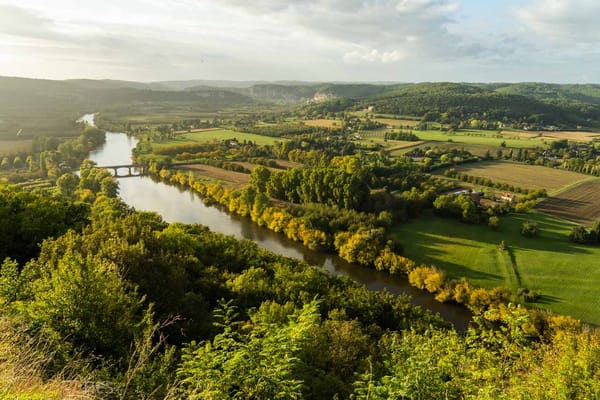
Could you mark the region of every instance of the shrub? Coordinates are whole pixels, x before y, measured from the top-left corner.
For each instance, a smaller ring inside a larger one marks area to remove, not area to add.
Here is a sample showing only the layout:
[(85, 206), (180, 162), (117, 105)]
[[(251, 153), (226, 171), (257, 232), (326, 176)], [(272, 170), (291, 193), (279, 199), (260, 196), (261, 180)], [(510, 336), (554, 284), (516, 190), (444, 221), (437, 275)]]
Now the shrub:
[(539, 235), (539, 228), (537, 222), (527, 221), (522, 224), (521, 230), (521, 234), (526, 237), (535, 237)]
[(576, 243), (582, 244), (586, 244), (590, 242), (590, 234), (586, 229), (585, 227), (581, 226), (574, 226), (569, 236), (569, 240)]
[(500, 218), (496, 216), (491, 216), (488, 220), (488, 225), (492, 230), (496, 231), (500, 229)]

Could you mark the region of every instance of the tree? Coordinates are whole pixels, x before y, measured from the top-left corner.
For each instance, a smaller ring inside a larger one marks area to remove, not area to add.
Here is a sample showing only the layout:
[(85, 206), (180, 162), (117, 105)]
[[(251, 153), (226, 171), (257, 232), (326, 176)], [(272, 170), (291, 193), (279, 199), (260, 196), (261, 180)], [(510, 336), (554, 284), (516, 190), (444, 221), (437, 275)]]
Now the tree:
[(4, 170), (6, 170), (10, 168), (11, 164), (9, 158), (5, 156), (6, 157), (3, 157), (1, 162), (0, 164), (0, 168)]
[(283, 399), (302, 399), (303, 381), (296, 379), (303, 364), (300, 355), (307, 350), (313, 331), (321, 324), (317, 305), (314, 301), (289, 316), (286, 323), (271, 323), (259, 320), (247, 326), (245, 335), (238, 330), (237, 312), (230, 302), (221, 301), (220, 306), (215, 312), (216, 325), (223, 330), (215, 338), (198, 345), (194, 343), (183, 349), (182, 360), (177, 372), (179, 380), (178, 386), (175, 390), (178, 394), (190, 399), (254, 399), (258, 400)]
[(255, 188), (258, 192), (262, 193), (266, 193), (267, 184), (270, 178), (271, 174), (270, 170), (263, 166), (259, 165), (251, 172), (249, 184)]
[(574, 226), (570, 234), (569, 235), (569, 240), (580, 244), (586, 244), (590, 242), (590, 234), (586, 229), (585, 227), (581, 226), (577, 225), (579, 226)]
[(113, 263), (90, 256), (85, 258), (77, 254), (67, 254), (58, 261), (56, 268), (46, 265), (42, 265), (41, 278), (35, 282), (35, 299), (29, 306), (29, 312), (35, 322), (51, 337), (58, 335), (69, 340), (77, 348), (83, 348), (93, 353), (119, 358), (128, 352), (130, 344), (136, 334), (143, 328), (140, 324), (143, 320), (141, 301), (134, 292), (129, 291)]
[(66, 197), (72, 198), (77, 188), (79, 182), (79, 178), (75, 175), (71, 173), (65, 173), (58, 178), (56, 183), (60, 194)]

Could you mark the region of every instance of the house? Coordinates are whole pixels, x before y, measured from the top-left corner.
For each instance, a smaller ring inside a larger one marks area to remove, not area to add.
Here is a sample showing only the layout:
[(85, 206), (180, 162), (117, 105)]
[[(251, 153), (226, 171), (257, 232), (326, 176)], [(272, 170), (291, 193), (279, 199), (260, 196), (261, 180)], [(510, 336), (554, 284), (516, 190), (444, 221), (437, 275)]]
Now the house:
[(512, 193), (508, 192), (504, 192), (501, 197), (501, 200), (508, 202), (515, 202), (516, 200), (516, 195)]

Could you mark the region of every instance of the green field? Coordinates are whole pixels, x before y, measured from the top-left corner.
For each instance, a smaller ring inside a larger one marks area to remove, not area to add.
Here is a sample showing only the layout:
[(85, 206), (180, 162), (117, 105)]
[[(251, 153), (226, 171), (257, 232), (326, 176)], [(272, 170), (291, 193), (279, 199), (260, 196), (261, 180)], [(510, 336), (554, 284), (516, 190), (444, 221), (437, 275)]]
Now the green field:
[[(426, 146), (446, 148), (448, 149), (455, 148), (467, 150), (476, 155), (483, 156), (488, 150), (495, 155), (498, 149), (506, 153), (511, 149), (528, 148), (533, 148), (538, 146), (542, 146), (546, 143), (535, 135), (525, 136), (521, 136), (505, 131), (499, 134), (495, 131), (484, 130), (462, 129), (451, 134), (445, 131), (435, 130), (415, 130), (411, 131), (423, 141), (424, 141)], [(379, 130), (366, 131), (360, 133), (363, 138), (370, 141), (387, 146), (384, 141), (385, 132), (395, 131), (393, 129), (377, 129)], [(403, 152), (396, 152), (396, 155), (400, 155), (410, 150), (408, 149)], [(544, 138), (549, 141), (556, 140), (555, 138)], [(504, 142), (505, 146), (501, 146)]]
[(162, 145), (170, 145), (194, 143), (217, 140), (218, 141), (236, 138), (239, 142), (248, 141), (252, 141), (259, 145), (270, 145), (278, 141), (279, 142), (286, 141), (286, 139), (252, 134), (224, 129), (220, 129), (216, 130), (208, 130), (197, 132), (186, 133), (178, 135), (176, 138), (156, 143)]
[[(535, 189), (545, 189), (551, 194), (566, 188), (580, 182), (597, 179), (584, 174), (561, 169), (550, 168), (542, 166), (524, 164), (507, 161), (484, 161), (481, 162), (458, 165), (452, 167), (458, 172), (473, 176), (488, 178), (495, 183), (503, 183), (522, 188)], [(443, 171), (436, 171), (437, 174), (443, 174)]]
[[(501, 229), (495, 233), (485, 225), (467, 225), (453, 219), (442, 219), (429, 214), (403, 224), (396, 228), (394, 235), (404, 244), (406, 256), (420, 263), (435, 265), (454, 278), (466, 277), (475, 285), (490, 288), (503, 285), (512, 289), (523, 287), (542, 293), (542, 297), (536, 305), (562, 314), (571, 315), (588, 323), (600, 325), (600, 247), (573, 245), (567, 237), (573, 225), (566, 221), (537, 213), (525, 214), (515, 214), (501, 218)], [(519, 231), (522, 223), (529, 220), (536, 221), (542, 230), (538, 238), (524, 238)], [(507, 251), (500, 252), (498, 246), (503, 239), (506, 244)]]

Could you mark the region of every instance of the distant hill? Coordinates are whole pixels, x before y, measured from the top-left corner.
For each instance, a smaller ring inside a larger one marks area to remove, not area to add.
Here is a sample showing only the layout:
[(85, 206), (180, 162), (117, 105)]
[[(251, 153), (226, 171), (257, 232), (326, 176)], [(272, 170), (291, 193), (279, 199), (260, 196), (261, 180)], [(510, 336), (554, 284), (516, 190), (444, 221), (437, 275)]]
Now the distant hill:
[[(352, 84), (332, 83), (306, 84), (301, 82), (294, 84), (266, 83), (256, 84), (246, 88), (233, 88), (229, 89), (239, 93), (244, 94), (256, 99), (269, 101), (282, 102), (292, 102), (321, 101), (337, 98), (352, 98), (357, 99), (369, 97), (385, 93), (398, 87), (397, 85)], [(197, 86), (186, 89), (192, 91), (208, 88), (205, 86)]]
[(21, 137), (30, 137), (42, 134), (62, 136), (74, 134), (77, 129), (75, 121), (82, 113), (123, 107), (160, 105), (187, 106), (202, 110), (214, 111), (229, 107), (253, 104), (255, 100), (246, 95), (222, 89), (212, 88), (190, 92), (191, 91), (167, 91), (164, 86), (122, 81), (108, 81), (76, 80), (60, 81), (7, 77), (0, 77), (0, 138), (13, 138), (20, 129), (22, 132)]
[(537, 99), (542, 101), (555, 102), (563, 102), (561, 101), (588, 103), (600, 105), (600, 85), (596, 84), (558, 84), (536, 83), (518, 83), (514, 84), (495, 84), (489, 86), (495, 86), (495, 91), (502, 93), (520, 95)]
[(84, 112), (108, 110), (169, 110), (179, 107), (196, 110), (211, 111), (260, 103), (282, 103), (292, 106), (309, 103), (307, 110), (313, 115), (375, 106), (375, 113), (410, 115), (446, 123), (464, 124), (474, 119), (524, 124), (553, 125), (566, 128), (583, 127), (600, 127), (600, 85), (564, 85), (540, 83), (420, 83), (416, 84), (396, 83), (369, 84), (365, 83), (317, 83), (293, 81), (268, 82), (254, 81), (221, 81), (199, 80), (153, 82), (148, 83), (127, 81), (78, 79), (59, 81), (10, 77), (0, 77), (0, 138), (15, 138), (17, 131), (22, 130), (21, 138), (42, 134), (63, 136), (75, 133), (77, 129), (74, 120)]
[[(543, 84), (513, 84), (507, 85), (489, 84), (435, 83), (404, 84), (397, 89), (379, 96), (371, 98), (368, 104), (375, 107), (376, 112), (404, 115), (413, 115), (422, 117), (428, 114), (431, 120), (463, 121), (469, 119), (490, 119), (498, 121), (517, 121), (534, 124), (550, 124), (559, 126), (572, 127), (579, 125), (588, 126), (597, 126), (600, 119), (600, 107), (594, 101), (592, 87), (588, 90), (590, 94), (588, 102), (567, 99), (559, 100), (551, 97)], [(570, 88), (557, 85), (553, 93), (573, 93)], [(579, 99), (583, 100), (585, 96), (581, 95)], [(540, 93), (546, 93), (543, 97)]]

